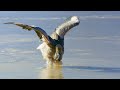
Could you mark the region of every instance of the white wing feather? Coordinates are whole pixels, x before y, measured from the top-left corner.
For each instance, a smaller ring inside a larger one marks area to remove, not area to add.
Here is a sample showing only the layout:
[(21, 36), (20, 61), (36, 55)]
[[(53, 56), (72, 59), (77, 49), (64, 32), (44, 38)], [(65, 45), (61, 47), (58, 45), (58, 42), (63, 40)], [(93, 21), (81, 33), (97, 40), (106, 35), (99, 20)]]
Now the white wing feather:
[(69, 20), (60, 25), (55, 29), (55, 32), (62, 38), (64, 38), (65, 34), (72, 28), (78, 25), (79, 25), (80, 22), (78, 21), (79, 22), (75, 22), (73, 21)]

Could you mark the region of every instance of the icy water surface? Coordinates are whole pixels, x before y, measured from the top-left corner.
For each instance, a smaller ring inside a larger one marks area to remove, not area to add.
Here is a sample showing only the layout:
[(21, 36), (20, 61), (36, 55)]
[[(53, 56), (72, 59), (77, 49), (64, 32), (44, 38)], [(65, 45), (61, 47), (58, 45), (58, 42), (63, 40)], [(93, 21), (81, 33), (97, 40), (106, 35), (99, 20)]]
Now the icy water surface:
[[(20, 11), (0, 11), (0, 78), (11, 78), (16, 79), (14, 78), (23, 79), (44, 79), (42, 78), (51, 79), (90, 79), (119, 79), (120, 77), (120, 12), (106, 11), (105, 12), (101, 11), (61, 11)], [(76, 15), (81, 18), (80, 19), (80, 25), (72, 29), (65, 37), (65, 52), (63, 58), (63, 66), (61, 67), (45, 67), (45, 62), (42, 57), (41, 52), (36, 49), (41, 43), (38, 38), (34, 31), (30, 31), (30, 32), (23, 30), (19, 27), (12, 25), (7, 25), (3, 24), (3, 23), (11, 21), (15, 22), (26, 23), (25, 24), (38, 26), (42, 28), (49, 34), (51, 34), (57, 26), (63, 22), (67, 17), (74, 16), (72, 15)]]

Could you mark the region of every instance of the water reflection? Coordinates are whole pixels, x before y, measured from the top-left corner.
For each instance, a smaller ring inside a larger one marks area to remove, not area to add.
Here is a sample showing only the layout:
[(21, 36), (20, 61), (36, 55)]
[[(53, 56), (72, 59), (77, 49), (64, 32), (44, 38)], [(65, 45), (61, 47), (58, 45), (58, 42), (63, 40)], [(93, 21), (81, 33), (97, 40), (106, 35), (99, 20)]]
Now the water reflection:
[(39, 77), (41, 79), (63, 79), (64, 78), (63, 75), (62, 70), (62, 66), (47, 66), (41, 70)]

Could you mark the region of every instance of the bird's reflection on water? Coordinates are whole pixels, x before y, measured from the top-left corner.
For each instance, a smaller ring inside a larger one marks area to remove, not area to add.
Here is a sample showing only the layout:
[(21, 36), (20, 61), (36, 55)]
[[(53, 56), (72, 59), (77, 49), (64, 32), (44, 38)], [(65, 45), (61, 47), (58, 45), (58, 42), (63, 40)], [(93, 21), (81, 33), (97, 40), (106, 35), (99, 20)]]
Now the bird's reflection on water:
[(40, 79), (63, 79), (64, 78), (63, 75), (62, 70), (62, 66), (58, 66), (60, 65), (56, 66), (47, 66), (41, 69), (43, 70), (40, 71), (39, 78)]

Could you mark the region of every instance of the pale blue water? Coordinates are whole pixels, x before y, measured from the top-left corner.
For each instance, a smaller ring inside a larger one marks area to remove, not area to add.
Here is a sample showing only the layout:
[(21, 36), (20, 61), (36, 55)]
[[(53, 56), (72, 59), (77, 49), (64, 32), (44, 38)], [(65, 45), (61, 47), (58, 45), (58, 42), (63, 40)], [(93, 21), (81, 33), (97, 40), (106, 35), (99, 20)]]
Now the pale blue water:
[[(22, 78), (29, 79), (48, 78), (81, 79), (85, 79), (89, 78), (92, 79), (96, 78), (101, 79), (108, 78), (112, 79), (114, 78), (119, 79), (120, 77), (120, 12), (118, 11), (63, 11), (28, 11), (8, 11), (0, 11), (0, 78)], [(35, 49), (39, 46), (40, 42), (41, 43), (38, 38), (34, 31), (30, 31), (30, 32), (23, 30), (19, 27), (12, 25), (7, 25), (3, 24), (3, 23), (11, 21), (23, 23), (30, 25), (40, 26), (42, 28), (49, 34), (51, 34), (57, 26), (63, 22), (67, 17), (74, 16), (72, 15), (76, 15), (81, 18), (79, 19), (81, 20), (80, 25), (72, 29), (65, 37), (65, 53), (63, 57), (63, 64), (62, 68), (55, 68), (51, 69), (49, 68), (45, 68), (45, 62), (42, 57), (41, 52)]]

